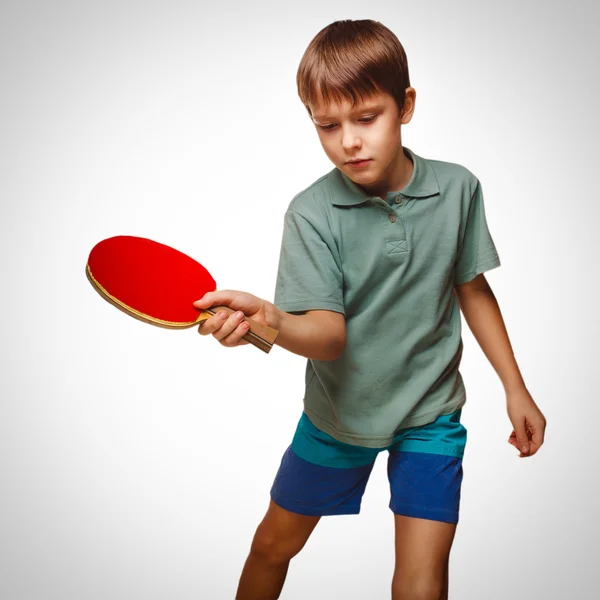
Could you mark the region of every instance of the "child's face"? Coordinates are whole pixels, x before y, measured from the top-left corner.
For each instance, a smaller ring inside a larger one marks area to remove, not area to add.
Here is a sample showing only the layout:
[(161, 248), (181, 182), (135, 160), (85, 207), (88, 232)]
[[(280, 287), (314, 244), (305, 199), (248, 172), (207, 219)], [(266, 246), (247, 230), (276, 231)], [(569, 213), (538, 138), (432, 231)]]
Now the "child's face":
[[(342, 104), (335, 104), (310, 106), (313, 122), (317, 130), (319, 138), (325, 152), (334, 165), (356, 183), (374, 194), (392, 190), (396, 182), (398, 161), (406, 160), (401, 149), (401, 125), (410, 122), (414, 108), (415, 92), (413, 88), (407, 88), (403, 114), (401, 115), (393, 97), (386, 93), (378, 93), (367, 101), (360, 103), (352, 111), (350, 101), (344, 100)], [(359, 158), (369, 161), (353, 167), (347, 162)]]

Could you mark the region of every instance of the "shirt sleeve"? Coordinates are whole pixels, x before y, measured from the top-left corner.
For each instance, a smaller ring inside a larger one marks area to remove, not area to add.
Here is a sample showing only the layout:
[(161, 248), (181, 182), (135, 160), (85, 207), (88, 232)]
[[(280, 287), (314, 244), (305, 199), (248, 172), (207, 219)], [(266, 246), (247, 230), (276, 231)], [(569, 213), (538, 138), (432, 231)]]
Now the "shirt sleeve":
[(333, 239), (328, 232), (321, 232), (306, 218), (292, 209), (288, 209), (285, 215), (280, 255), (274, 297), (274, 305), (286, 312), (300, 312), (319, 309), (336, 311), (345, 314), (343, 298), (343, 277)]
[(454, 285), (459, 285), (470, 281), (479, 274), (497, 267), (501, 264), (498, 253), (488, 227), (486, 219), (482, 187), (478, 179), (476, 188), (470, 201), (464, 233), (462, 241), (455, 264)]

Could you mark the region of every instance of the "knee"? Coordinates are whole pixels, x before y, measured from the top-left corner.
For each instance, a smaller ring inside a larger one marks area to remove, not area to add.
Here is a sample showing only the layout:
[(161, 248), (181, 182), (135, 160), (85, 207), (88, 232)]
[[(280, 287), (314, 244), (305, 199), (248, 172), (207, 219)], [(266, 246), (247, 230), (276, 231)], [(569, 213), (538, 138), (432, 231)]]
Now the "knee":
[(407, 577), (400, 579), (395, 579), (392, 583), (392, 600), (446, 600), (444, 593), (444, 586), (443, 581), (437, 581), (435, 578), (419, 576), (417, 577)]
[(252, 541), (251, 550), (251, 554), (265, 562), (274, 565), (283, 564), (290, 561), (301, 550), (303, 543), (269, 530), (269, 529), (259, 526)]

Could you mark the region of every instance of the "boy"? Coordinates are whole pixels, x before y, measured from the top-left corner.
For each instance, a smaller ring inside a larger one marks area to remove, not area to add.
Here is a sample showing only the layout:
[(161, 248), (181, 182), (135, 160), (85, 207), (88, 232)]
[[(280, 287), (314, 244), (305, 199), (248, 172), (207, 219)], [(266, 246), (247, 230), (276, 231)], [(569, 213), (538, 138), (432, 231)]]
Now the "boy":
[[(459, 418), (467, 395), (458, 369), (462, 353), (460, 311), (505, 387), (509, 417), (515, 429), (508, 440), (526, 456), (534, 455), (543, 442), (546, 420), (527, 391), (515, 360), (498, 306), (483, 272), (501, 265), (486, 223), (481, 184), (471, 172), (457, 164), (426, 159), (401, 144), (401, 125), (409, 123), (414, 112), (416, 92), (411, 88), (405, 52), (395, 34), (378, 22), (345, 20), (329, 24), (311, 41), (301, 61), (297, 77), (299, 95), (317, 129), (320, 142), (335, 168), (297, 195), (286, 211), (274, 303), (235, 290), (214, 291), (193, 304), (199, 309), (224, 304), (280, 331), (276, 344), (307, 359), (304, 409), (290, 447), (286, 450), (273, 484), (269, 509), (257, 529), (239, 583), (236, 600), (279, 599), (290, 561), (303, 547), (322, 515), (359, 514), (362, 495), (378, 452), (387, 450), (392, 510), (394, 514), (396, 562), (391, 587), (392, 600), (439, 600), (448, 598), (448, 560), (457, 525), (466, 431)], [(226, 347), (242, 345), (247, 328), (238, 317), (216, 314), (198, 327), (201, 335), (211, 334)]]

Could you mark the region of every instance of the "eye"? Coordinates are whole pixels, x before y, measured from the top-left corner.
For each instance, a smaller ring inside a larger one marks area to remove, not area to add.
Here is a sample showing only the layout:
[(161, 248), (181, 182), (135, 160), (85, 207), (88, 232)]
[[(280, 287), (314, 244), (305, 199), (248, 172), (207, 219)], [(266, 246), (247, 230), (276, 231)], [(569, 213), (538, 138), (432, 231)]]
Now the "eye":
[[(376, 115), (374, 115), (370, 117), (366, 117), (359, 119), (359, 123), (360, 122), (367, 124), (370, 123), (374, 121), (376, 117)], [(323, 130), (328, 131), (332, 130), (337, 125), (333, 124), (329, 124), (331, 125), (319, 125), (319, 128)]]

